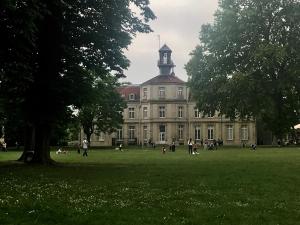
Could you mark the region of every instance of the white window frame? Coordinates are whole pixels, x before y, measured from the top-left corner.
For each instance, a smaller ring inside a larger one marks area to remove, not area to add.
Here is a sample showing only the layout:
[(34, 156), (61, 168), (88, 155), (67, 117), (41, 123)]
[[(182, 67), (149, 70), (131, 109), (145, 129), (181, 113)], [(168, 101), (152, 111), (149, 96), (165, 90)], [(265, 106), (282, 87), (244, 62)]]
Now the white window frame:
[(134, 93), (130, 93), (129, 96), (129, 100), (135, 100), (135, 94)]
[(178, 139), (180, 140), (184, 140), (184, 125), (180, 124), (178, 126)]
[(148, 89), (147, 88), (143, 88), (143, 99), (147, 99), (148, 93)]
[(178, 116), (177, 114), (178, 118), (183, 118), (183, 109), (184, 111), (183, 106), (178, 106)]
[(128, 134), (129, 140), (131, 140), (135, 139), (135, 126), (129, 126), (129, 133)]
[(143, 107), (143, 116), (144, 120), (146, 118), (148, 118), (148, 107)]
[(143, 126), (143, 137), (144, 141), (147, 141), (148, 139), (148, 126)]
[(194, 135), (195, 133), (194, 137), (195, 135), (195, 140), (201, 140), (201, 126), (197, 125), (196, 127), (195, 125), (195, 130), (194, 130), (195, 132)]
[(159, 106), (159, 118), (165, 118), (166, 116), (166, 111), (165, 106)]
[(116, 139), (118, 140), (122, 140), (123, 138), (123, 129), (117, 129), (116, 134)]
[(177, 90), (177, 97), (182, 97), (183, 95), (183, 87), (178, 87)]
[(129, 107), (128, 110), (128, 118), (130, 119), (134, 119), (135, 117), (135, 111), (134, 107)]
[(105, 133), (104, 132), (100, 132), (98, 140), (102, 142), (105, 140)]
[[(166, 141), (166, 125), (159, 125), (159, 139), (160, 142), (163, 143)], [(164, 131), (161, 131), (160, 127), (161, 128), (162, 127), (164, 127)]]
[(249, 137), (248, 126), (246, 125), (242, 125), (241, 128), (241, 140), (245, 141), (249, 139)]
[(214, 126), (212, 125), (208, 125), (207, 128), (207, 139), (209, 140), (213, 140), (214, 138)]
[(168, 54), (167, 53), (163, 53), (163, 64), (167, 64), (168, 62)]
[(214, 116), (215, 115), (211, 112), (209, 112), (207, 116), (207, 118), (213, 118)]
[(227, 125), (227, 136), (226, 134), (227, 140), (232, 141), (233, 139), (233, 125)]
[(200, 112), (198, 108), (195, 108), (194, 111), (194, 117), (196, 118), (200, 118)]
[(159, 87), (159, 98), (165, 98), (166, 95), (165, 90), (166, 92), (165, 87)]

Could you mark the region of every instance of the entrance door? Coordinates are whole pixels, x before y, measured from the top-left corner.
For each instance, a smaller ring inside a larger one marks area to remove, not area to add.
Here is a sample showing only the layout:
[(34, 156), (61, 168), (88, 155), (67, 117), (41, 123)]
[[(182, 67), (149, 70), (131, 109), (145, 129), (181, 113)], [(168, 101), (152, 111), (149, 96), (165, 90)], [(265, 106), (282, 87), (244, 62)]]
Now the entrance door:
[(159, 132), (160, 130), (159, 135), (159, 140), (160, 144), (165, 144), (166, 140), (166, 138), (165, 125), (160, 125), (159, 128)]

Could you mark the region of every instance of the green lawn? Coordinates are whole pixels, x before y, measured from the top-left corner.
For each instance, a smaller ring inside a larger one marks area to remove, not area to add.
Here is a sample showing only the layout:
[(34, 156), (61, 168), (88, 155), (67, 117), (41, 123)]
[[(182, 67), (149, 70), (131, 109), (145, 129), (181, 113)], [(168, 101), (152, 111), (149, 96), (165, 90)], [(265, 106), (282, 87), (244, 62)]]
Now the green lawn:
[(54, 166), (31, 166), (9, 161), (17, 158), (20, 153), (16, 152), (0, 152), (0, 225), (13, 224), (42, 224), (87, 225), (91, 224), (100, 225), (138, 225), (149, 224), (153, 225), (166, 224), (171, 225), (184, 224), (207, 225), (295, 225), (300, 224), (300, 147), (296, 148), (277, 148), (259, 149), (255, 152), (248, 149), (226, 149), (214, 151), (201, 151), (199, 155), (188, 155), (186, 150), (180, 149), (174, 153), (168, 152), (164, 155), (158, 150), (143, 150), (133, 149), (122, 152), (114, 150), (91, 150), (87, 159), (73, 151), (66, 155), (57, 155), (53, 152), (52, 157), (61, 164)]

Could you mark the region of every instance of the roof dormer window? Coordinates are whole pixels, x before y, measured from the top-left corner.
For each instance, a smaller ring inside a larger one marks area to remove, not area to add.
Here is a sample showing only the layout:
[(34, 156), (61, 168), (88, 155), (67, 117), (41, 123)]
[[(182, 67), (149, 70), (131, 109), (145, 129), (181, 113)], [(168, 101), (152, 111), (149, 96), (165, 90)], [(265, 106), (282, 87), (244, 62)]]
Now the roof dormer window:
[(129, 94), (129, 100), (135, 100), (135, 95), (136, 94), (133, 93)]

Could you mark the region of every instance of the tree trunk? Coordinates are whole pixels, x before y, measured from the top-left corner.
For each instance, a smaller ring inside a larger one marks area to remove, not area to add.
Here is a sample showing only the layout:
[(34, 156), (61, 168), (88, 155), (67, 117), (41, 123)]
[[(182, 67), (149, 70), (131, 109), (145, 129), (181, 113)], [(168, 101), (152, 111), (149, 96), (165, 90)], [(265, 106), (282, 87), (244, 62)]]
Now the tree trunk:
[(52, 164), (55, 162), (51, 159), (50, 154), (50, 137), (51, 129), (49, 125), (45, 124), (40, 124), (36, 126), (36, 137), (34, 154), (33, 156), (32, 163), (47, 164)]
[(86, 134), (85, 132), (86, 138), (87, 142), (88, 140), (88, 144), (90, 147), (90, 141), (92, 133), (88, 132)]
[(23, 152), (21, 156), (17, 161), (25, 161), (26, 159), (26, 153), (32, 151), (34, 151), (35, 147), (35, 130), (34, 126), (30, 125), (27, 125), (25, 129), (24, 140), (24, 148)]
[[(50, 135), (51, 129), (49, 126), (45, 125), (40, 125), (36, 126), (27, 126), (26, 129), (25, 139), (24, 150), (21, 156), (18, 160), (23, 162), (32, 163), (51, 165), (55, 162), (51, 159), (50, 154), (50, 145), (49, 147), (50, 139)], [(28, 159), (28, 154), (31, 157), (29, 161)]]

